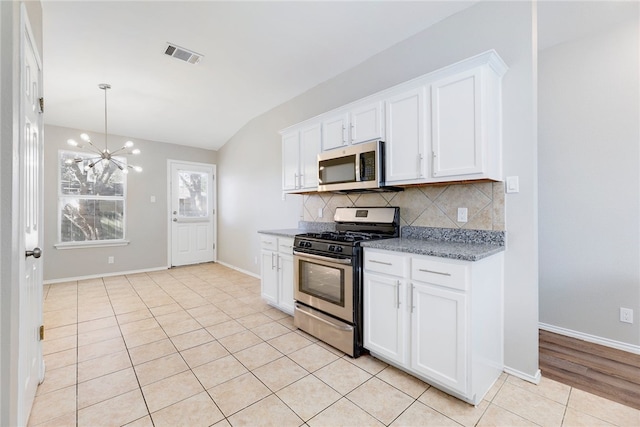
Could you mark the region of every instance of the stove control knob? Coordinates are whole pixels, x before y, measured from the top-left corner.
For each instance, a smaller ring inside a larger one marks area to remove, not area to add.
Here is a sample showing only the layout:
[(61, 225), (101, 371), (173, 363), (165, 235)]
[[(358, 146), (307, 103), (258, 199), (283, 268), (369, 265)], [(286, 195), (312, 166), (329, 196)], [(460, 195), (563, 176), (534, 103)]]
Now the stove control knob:
[(299, 247), (305, 247), (305, 243), (304, 241), (300, 241), (298, 244)]
[(343, 251), (343, 247), (341, 246), (336, 246), (335, 251), (337, 252), (341, 252)]
[(336, 250), (336, 246), (332, 245), (331, 244), (328, 248), (328, 250), (332, 252)]
[(309, 248), (310, 247), (312, 246), (312, 243), (307, 241), (306, 243), (305, 241), (305, 247)]

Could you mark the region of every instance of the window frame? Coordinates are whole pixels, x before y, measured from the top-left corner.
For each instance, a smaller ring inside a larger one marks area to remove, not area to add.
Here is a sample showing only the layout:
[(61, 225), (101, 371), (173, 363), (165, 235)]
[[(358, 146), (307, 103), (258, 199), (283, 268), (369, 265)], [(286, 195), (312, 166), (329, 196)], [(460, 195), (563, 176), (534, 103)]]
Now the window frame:
[[(62, 189), (62, 155), (67, 154), (75, 157), (90, 158), (95, 158), (96, 154), (88, 152), (73, 150), (59, 149), (57, 159), (57, 243), (53, 246), (58, 249), (69, 249), (93, 247), (101, 247), (124, 246), (130, 243), (127, 237), (127, 198), (128, 174), (124, 174), (122, 185), (122, 196), (116, 196), (77, 195), (69, 194), (63, 194)], [(88, 240), (76, 241), (62, 241), (62, 216), (63, 200), (71, 198), (100, 201), (122, 201), (122, 238), (116, 239)], [(126, 157), (114, 156), (115, 159), (126, 165)]]

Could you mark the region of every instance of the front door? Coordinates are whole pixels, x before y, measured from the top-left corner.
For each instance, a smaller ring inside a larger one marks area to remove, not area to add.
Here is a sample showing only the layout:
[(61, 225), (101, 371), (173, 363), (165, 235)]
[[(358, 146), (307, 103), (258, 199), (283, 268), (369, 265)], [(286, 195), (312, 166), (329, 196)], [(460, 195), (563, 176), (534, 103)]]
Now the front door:
[(171, 232), (170, 246), (171, 266), (177, 266), (215, 261), (216, 257), (215, 244), (215, 165), (186, 162), (169, 161), (170, 177), (170, 216)]
[(18, 362), (18, 425), (26, 425), (38, 385), (44, 379), (44, 366), (40, 336), (40, 327), (42, 323), (43, 297), (43, 279), (41, 253), (42, 242), (43, 160), (42, 128), (43, 124), (40, 100), (42, 96), (41, 77), (41, 63), (26, 14), (26, 9), (22, 9), (20, 62), (21, 60), (21, 84), (19, 93), (21, 125), (20, 136), (20, 219), (19, 250), (25, 255), (20, 257), (19, 311)]

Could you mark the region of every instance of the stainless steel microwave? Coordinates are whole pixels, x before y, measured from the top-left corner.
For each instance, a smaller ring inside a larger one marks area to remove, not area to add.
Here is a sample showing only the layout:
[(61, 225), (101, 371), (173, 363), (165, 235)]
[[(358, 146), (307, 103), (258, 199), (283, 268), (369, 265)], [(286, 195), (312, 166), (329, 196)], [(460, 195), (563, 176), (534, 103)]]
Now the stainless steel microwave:
[(384, 143), (381, 139), (324, 152), (318, 154), (318, 168), (319, 180), (318, 191), (327, 191), (344, 192), (364, 190), (379, 190), (384, 188)]

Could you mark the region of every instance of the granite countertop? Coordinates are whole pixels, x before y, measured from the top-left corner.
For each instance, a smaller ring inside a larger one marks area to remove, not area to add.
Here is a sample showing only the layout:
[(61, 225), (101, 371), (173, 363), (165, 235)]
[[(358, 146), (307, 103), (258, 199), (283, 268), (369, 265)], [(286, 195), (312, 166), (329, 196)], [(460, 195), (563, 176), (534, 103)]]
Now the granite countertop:
[(505, 250), (506, 233), (502, 231), (495, 231), (475, 230), (404, 226), (401, 231), (401, 236), (397, 238), (380, 240), (362, 243), (362, 247), (367, 247), (414, 254), (427, 255), (469, 261), (477, 261)]
[(280, 237), (289, 237), (293, 238), (295, 235), (300, 234), (307, 232), (307, 230), (305, 229), (301, 229), (297, 228), (295, 229), (289, 229), (267, 230), (260, 230), (257, 232), (261, 234), (265, 234), (274, 235)]
[(298, 234), (301, 234), (310, 232), (314, 232), (331, 231), (335, 230), (335, 223), (331, 222), (317, 222), (299, 221), (298, 228), (289, 229), (259, 230), (258, 233), (262, 234), (266, 234), (275, 235), (281, 237), (293, 237)]

